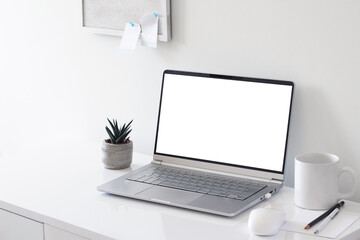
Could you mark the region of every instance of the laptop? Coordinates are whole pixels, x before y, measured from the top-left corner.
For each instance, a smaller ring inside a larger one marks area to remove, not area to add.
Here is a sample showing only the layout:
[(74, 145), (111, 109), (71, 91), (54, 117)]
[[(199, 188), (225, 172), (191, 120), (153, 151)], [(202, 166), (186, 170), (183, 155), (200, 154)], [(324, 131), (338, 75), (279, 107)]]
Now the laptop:
[(99, 186), (98, 190), (111, 194), (204, 212), (229, 217), (235, 216), (256, 204), (270, 197), (279, 191), (283, 184), (288, 133), (294, 84), (289, 81), (285, 81), (189, 72), (170, 70), (165, 70), (163, 75), (153, 160), (148, 165)]

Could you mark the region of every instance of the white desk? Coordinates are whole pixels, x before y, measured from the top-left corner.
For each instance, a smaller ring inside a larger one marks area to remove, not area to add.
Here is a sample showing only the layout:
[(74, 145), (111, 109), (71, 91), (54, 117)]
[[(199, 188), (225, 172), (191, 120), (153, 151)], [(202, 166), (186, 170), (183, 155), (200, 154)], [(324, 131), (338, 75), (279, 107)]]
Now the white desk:
[[(209, 240), (228, 239), (325, 239), (311, 236), (282, 231), (276, 236), (264, 238), (254, 236), (249, 233), (247, 225), (249, 210), (234, 218), (227, 218), (130, 199), (108, 195), (97, 191), (96, 186), (130, 171), (150, 162), (152, 157), (141, 154), (135, 154), (132, 166), (125, 170), (108, 170), (103, 168), (100, 158), (100, 143), (78, 144), (60, 144), (45, 151), (39, 148), (32, 148), (32, 150), (22, 150), (15, 153), (9, 153), (3, 152), (0, 156), (0, 208), (4, 209), (48, 225), (76, 234), (85, 238), (97, 240), (122, 239), (182, 239), (205, 239)], [(258, 208), (269, 206), (285, 210), (289, 219), (295, 213), (292, 188), (284, 187), (278, 194), (256, 206)], [(360, 221), (356, 221), (342, 236), (360, 227)]]

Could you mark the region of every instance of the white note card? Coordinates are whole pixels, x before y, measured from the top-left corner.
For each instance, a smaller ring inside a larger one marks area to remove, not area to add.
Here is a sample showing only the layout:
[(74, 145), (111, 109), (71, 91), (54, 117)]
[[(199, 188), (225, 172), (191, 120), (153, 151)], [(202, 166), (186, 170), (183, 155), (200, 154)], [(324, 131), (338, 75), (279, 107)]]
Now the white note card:
[(122, 53), (132, 53), (134, 49), (135, 50), (139, 37), (141, 30), (141, 28), (139, 24), (135, 23), (126, 23), (125, 29), (123, 34), (121, 42), (119, 48), (119, 52)]
[(324, 229), (320, 231), (318, 235), (314, 235), (314, 231), (318, 228), (321, 222), (317, 224), (306, 231), (303, 227), (326, 211), (314, 211), (297, 208), (297, 213), (293, 218), (289, 220), (283, 225), (281, 229), (287, 231), (296, 232), (304, 234), (308, 234), (314, 236), (318, 236), (330, 238), (336, 238), (345, 230), (359, 218), (360, 210), (360, 204), (353, 202), (345, 200), (345, 205), (340, 210), (336, 217), (332, 220), (329, 223)]
[(158, 24), (159, 16), (159, 15), (155, 13), (152, 13), (154, 14), (148, 13), (141, 18), (140, 22), (142, 30), (141, 35), (142, 41), (142, 45), (155, 48), (157, 47)]

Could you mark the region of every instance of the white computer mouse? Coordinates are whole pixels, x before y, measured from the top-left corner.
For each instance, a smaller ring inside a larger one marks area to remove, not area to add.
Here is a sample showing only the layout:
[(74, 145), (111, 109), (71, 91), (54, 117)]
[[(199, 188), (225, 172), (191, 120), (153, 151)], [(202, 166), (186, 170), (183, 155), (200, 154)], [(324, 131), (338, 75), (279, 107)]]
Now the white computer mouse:
[(258, 208), (260, 209), (256, 209), (252, 210), (249, 216), (248, 222), (248, 226), (251, 232), (257, 235), (266, 236), (273, 235), (277, 233), (282, 225), (284, 224), (285, 220), (285, 213), (282, 211), (276, 209), (268, 208)]

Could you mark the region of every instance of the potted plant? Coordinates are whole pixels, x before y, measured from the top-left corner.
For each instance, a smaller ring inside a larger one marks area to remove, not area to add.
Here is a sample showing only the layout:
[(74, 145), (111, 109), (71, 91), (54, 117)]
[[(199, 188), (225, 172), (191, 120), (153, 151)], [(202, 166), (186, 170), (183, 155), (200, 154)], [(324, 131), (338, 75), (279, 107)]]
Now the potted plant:
[(130, 139), (129, 135), (132, 130), (131, 127), (132, 119), (129, 123), (125, 124), (118, 126), (117, 120), (113, 119), (112, 123), (109, 119), (107, 119), (109, 123), (112, 130), (110, 130), (107, 126), (105, 127), (106, 131), (109, 136), (109, 139), (104, 139), (102, 147), (102, 160), (104, 164), (105, 168), (112, 169), (121, 169), (129, 167), (132, 161), (133, 149), (133, 143)]

